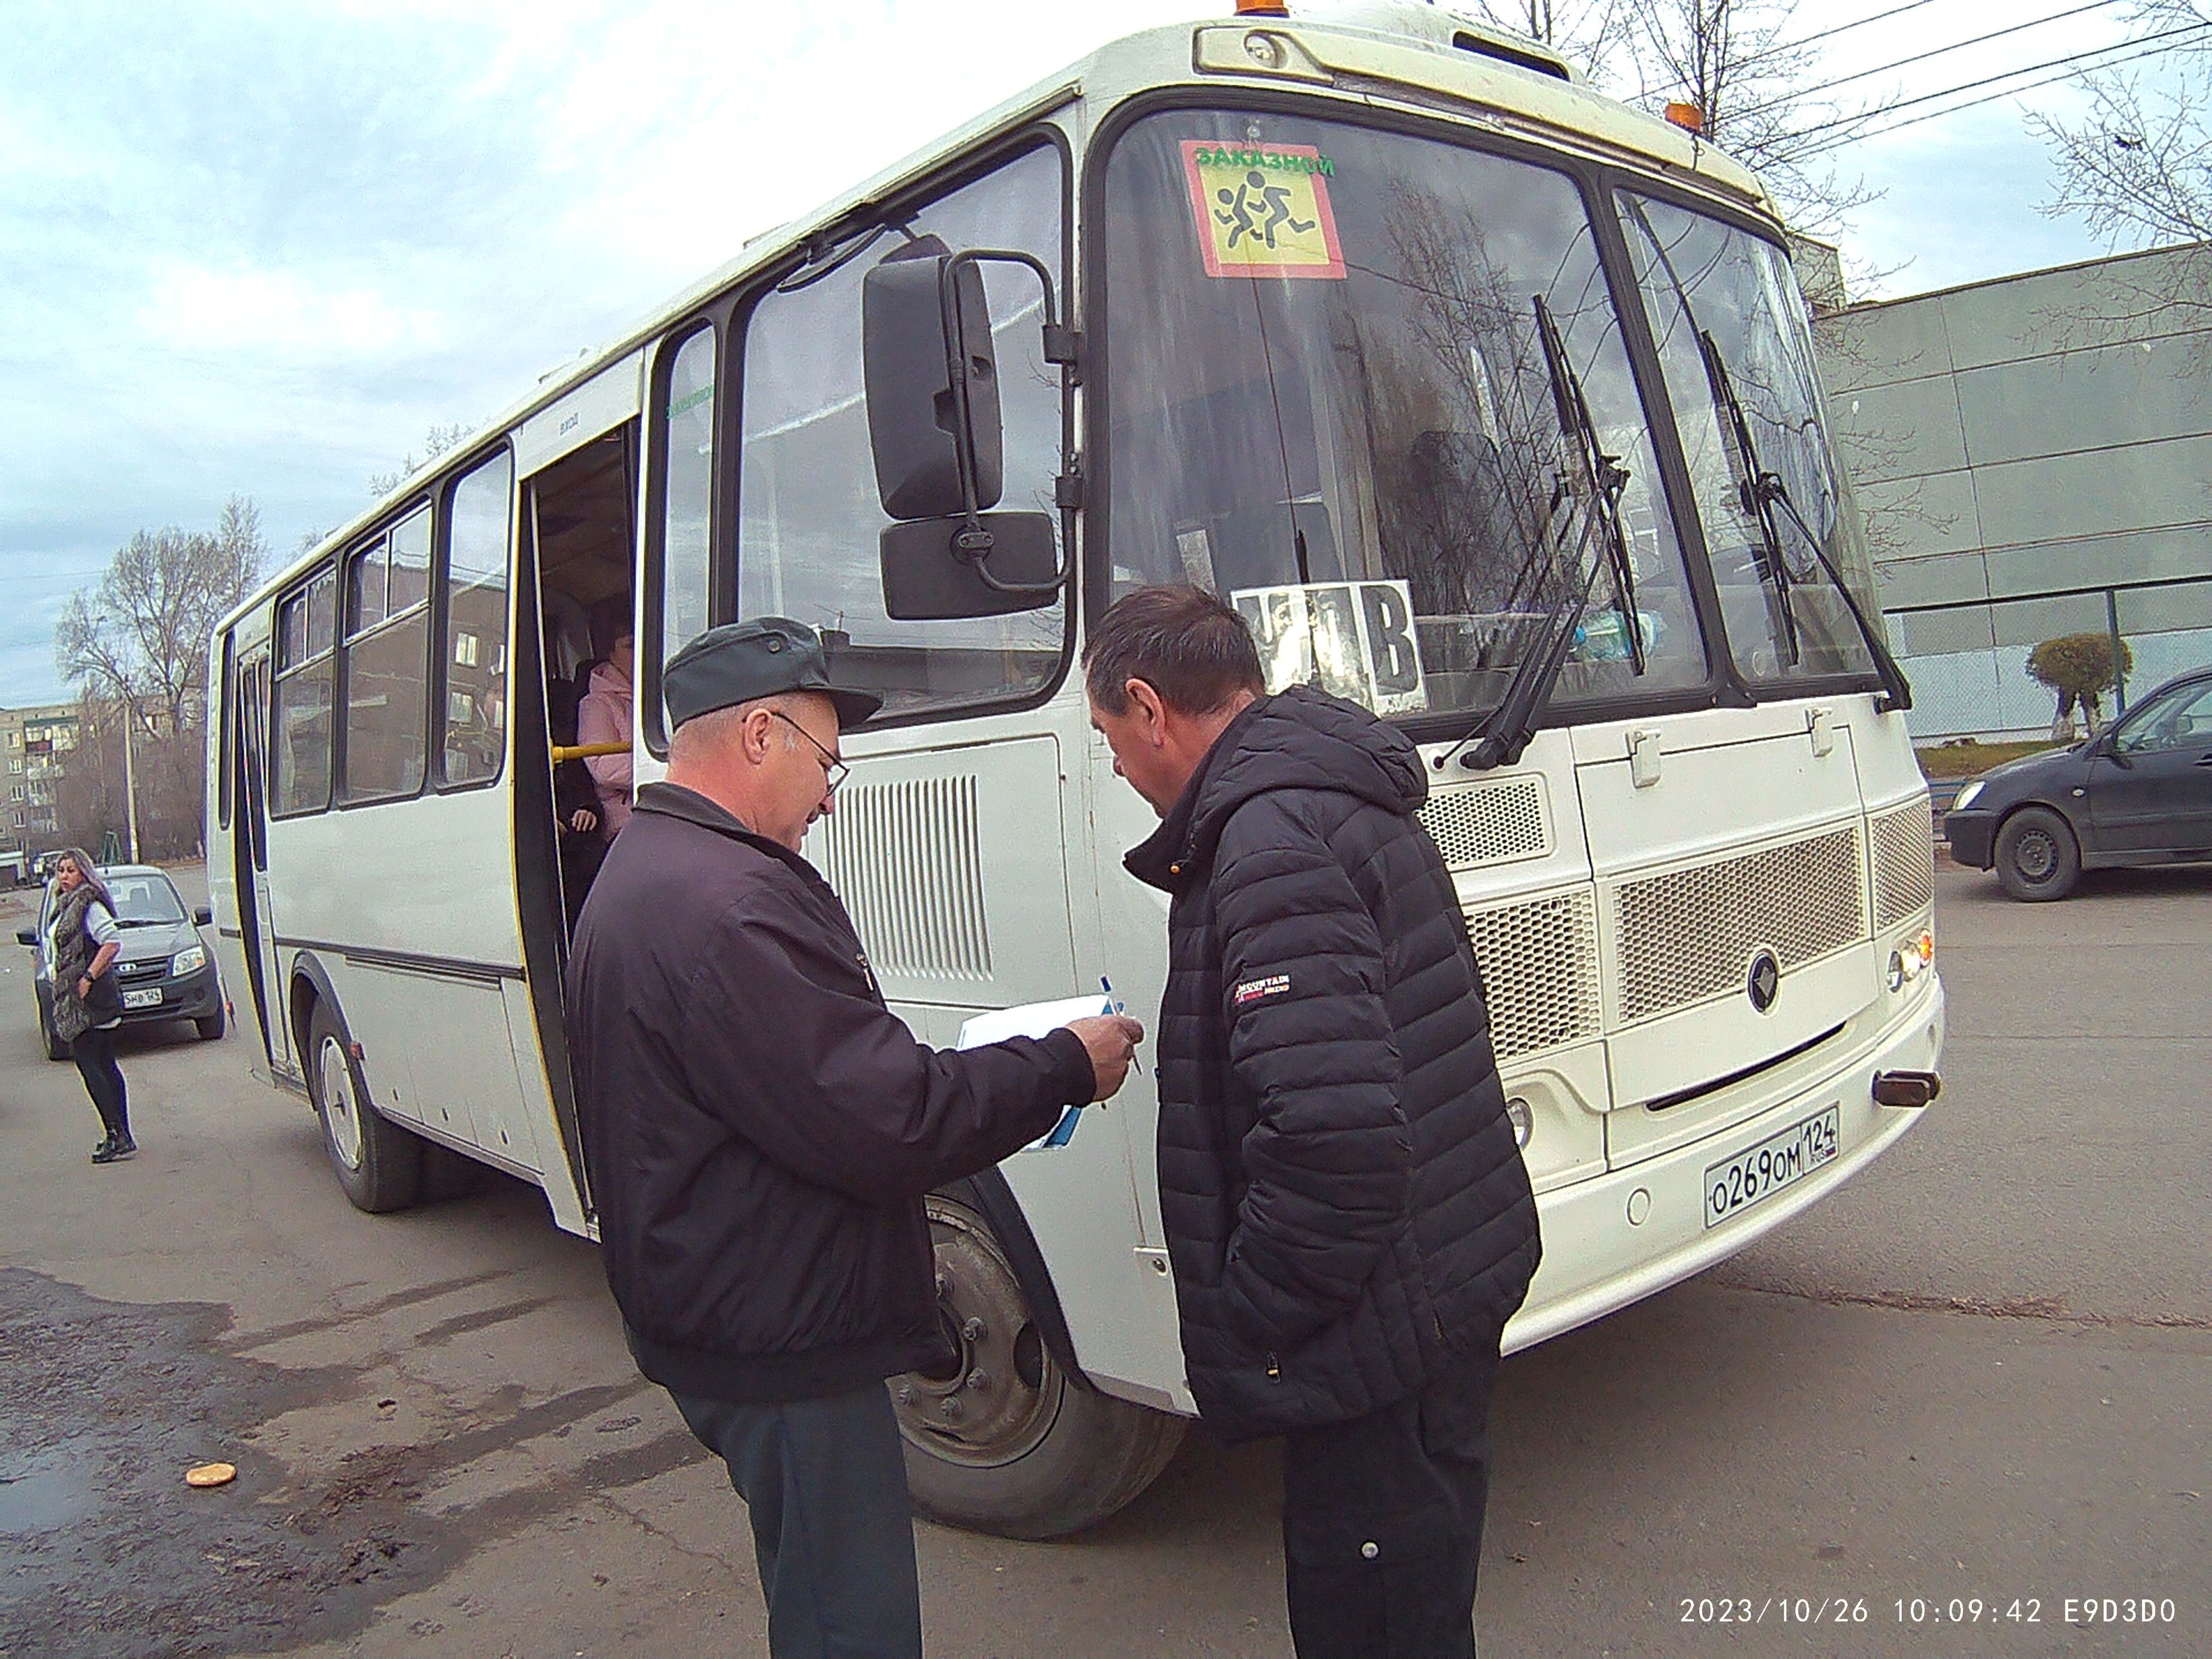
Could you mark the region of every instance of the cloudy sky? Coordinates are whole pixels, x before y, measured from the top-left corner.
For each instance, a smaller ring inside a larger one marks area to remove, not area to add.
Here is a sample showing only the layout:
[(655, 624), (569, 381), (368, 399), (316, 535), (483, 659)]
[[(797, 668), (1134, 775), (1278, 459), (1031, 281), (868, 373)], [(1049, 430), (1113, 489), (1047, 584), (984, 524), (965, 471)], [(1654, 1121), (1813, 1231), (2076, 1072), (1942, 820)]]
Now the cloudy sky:
[[(73, 0), (11, 9), (0, 92), (0, 707), (61, 696), (51, 645), (59, 610), (137, 528), (211, 528), (226, 495), (252, 496), (279, 556), (364, 507), (369, 474), (392, 467), (434, 424), (476, 423), (733, 253), (745, 238), (814, 204), (1121, 32), (1232, 9), (1167, 0), (851, 0), (776, 8), (747, 0)], [(2043, 217), (2048, 163), (2021, 111), (2078, 109), (2079, 95), (2062, 85), (1900, 130), (1836, 155), (1883, 194), (1853, 216), (1850, 249), (1899, 295), (2100, 252), (2080, 226)], [(2012, 23), (2076, 10), (2081, 0), (1922, 0), (1900, 15), (1823, 41), (1823, 72), (1847, 76)], [(1911, 97), (2124, 39), (2129, 8), (2118, 3), (1856, 84)], [(1899, 0), (1804, 0), (1794, 34), (1890, 10)]]

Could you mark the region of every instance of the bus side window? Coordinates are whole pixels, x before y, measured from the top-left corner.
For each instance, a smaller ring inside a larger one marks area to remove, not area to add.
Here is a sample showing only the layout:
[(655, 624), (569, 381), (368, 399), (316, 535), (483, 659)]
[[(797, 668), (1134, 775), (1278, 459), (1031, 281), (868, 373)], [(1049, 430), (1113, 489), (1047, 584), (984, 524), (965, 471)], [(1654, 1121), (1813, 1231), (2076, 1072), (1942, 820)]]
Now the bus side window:
[(270, 811), (275, 817), (322, 811), (329, 805), (332, 772), (331, 685), (337, 580), (334, 568), (325, 566), (279, 605), (277, 659), (270, 750)]
[(449, 500), (443, 651), (446, 696), (442, 748), (443, 781), (449, 786), (483, 783), (500, 775), (505, 750), (507, 639), (513, 483), (511, 456), (504, 451), (465, 475), (453, 486)]
[(349, 568), (346, 656), (343, 677), (345, 705), (343, 795), (349, 800), (391, 799), (415, 794), (422, 781), (425, 757), (424, 691), (428, 613), (423, 601), (430, 543), (430, 512), (425, 506), (396, 526), (389, 536), (356, 556)]
[[(770, 290), (752, 307), (743, 336), (737, 616), (784, 615), (824, 629), (851, 675), (890, 694), (889, 715), (1001, 704), (1038, 694), (1059, 672), (1068, 620), (1063, 601), (1007, 617), (950, 622), (897, 622), (886, 614), (878, 543), (886, 524), (874, 469), (865, 396), (860, 294), (868, 269), (906, 245), (902, 236), (885, 235), (862, 256), (811, 280)], [(1057, 514), (1054, 490), (1060, 464), (1061, 412), (1060, 371), (1042, 357), (1042, 295), (1034, 275), (994, 264), (983, 270), (995, 344), (1005, 445), (1001, 507)], [(1023, 249), (1060, 271), (1066, 171), (1060, 150), (1046, 143), (1024, 151), (900, 218), (914, 236), (935, 235), (951, 248)]]

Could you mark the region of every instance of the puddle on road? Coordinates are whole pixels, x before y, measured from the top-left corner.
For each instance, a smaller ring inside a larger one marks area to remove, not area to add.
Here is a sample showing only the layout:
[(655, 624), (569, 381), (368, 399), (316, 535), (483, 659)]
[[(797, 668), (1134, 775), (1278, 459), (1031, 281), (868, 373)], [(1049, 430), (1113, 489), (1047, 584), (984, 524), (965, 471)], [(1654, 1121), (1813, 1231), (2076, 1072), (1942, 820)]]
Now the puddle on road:
[[(364, 1628), (378, 1604), (438, 1578), (459, 1553), (447, 1526), (416, 1510), (408, 1447), (351, 1454), (333, 1480), (296, 1482), (249, 1438), (260, 1425), (304, 1403), (347, 1391), (351, 1370), (294, 1371), (223, 1353), (216, 1343), (228, 1322), (222, 1310), (201, 1304), (141, 1305), (100, 1302), (70, 1286), (21, 1269), (0, 1270), (0, 1656), (64, 1652), (126, 1659), (251, 1653), (342, 1636)], [(185, 1469), (218, 1456), (238, 1465), (240, 1477), (229, 1486), (198, 1492), (183, 1485)]]
[(95, 1484), (100, 1473), (96, 1448), (88, 1437), (78, 1437), (39, 1452), (12, 1450), (30, 1440), (29, 1425), (0, 1413), (0, 1536), (31, 1534), (53, 1531), (81, 1520), (96, 1506)]

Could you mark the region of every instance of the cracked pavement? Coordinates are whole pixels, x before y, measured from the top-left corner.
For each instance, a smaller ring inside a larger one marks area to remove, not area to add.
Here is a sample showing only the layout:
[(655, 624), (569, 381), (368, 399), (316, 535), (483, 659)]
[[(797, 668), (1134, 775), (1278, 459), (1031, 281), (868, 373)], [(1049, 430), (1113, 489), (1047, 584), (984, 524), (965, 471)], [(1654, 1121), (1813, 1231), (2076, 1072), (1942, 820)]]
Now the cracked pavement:
[[(2202, 1138), (2204, 1077), (2212, 1076), (2212, 872), (2104, 878), (2063, 906), (2011, 905), (1988, 877), (1939, 870), (1938, 960), (1953, 996), (1946, 1091), (1924, 1125), (1833, 1200), (1705, 1277), (1507, 1363), (1492, 1427), (1496, 1462), (1480, 1613), (1486, 1655), (2212, 1652), (2212, 1182)], [(629, 1363), (591, 1245), (555, 1230), (535, 1192), (495, 1176), (471, 1195), (390, 1218), (354, 1212), (328, 1175), (312, 1115), (246, 1077), (245, 1040), (125, 1039), (140, 1158), (105, 1170), (86, 1162), (95, 1124), (72, 1068), (45, 1062), (33, 1037), (27, 952), (14, 954), (0, 987), (0, 1655), (574, 1656), (764, 1654), (763, 1621), (742, 1512), (720, 1473)], [(945, 1659), (1287, 1654), (1270, 1448), (1223, 1449), (1196, 1435), (1154, 1489), (1088, 1537), (1042, 1547), (920, 1528), (929, 1651)], [(1897, 1601), (2036, 1601), (2040, 1620), (1976, 1632), (1899, 1620)], [(2175, 1598), (2175, 1624), (2121, 1628), (2065, 1623), (2067, 1599), (2147, 1595)], [(1781, 1625), (1777, 1597), (1863, 1602), (1864, 1623)], [(1683, 1598), (1747, 1598), (1759, 1630), (1682, 1623)], [(183, 1468), (214, 1457), (238, 1464), (232, 1486), (188, 1492)]]

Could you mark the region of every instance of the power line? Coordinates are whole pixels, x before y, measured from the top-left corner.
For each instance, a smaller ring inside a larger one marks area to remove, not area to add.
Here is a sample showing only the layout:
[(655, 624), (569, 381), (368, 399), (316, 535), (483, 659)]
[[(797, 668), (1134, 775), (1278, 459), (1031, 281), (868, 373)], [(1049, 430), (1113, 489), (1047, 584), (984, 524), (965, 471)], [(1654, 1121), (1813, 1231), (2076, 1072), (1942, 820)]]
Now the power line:
[(1936, 0), (1906, 0), (1906, 3), (1820, 31), (1799, 40), (1781, 43), (1738, 61), (1740, 68), (1814, 44), (1836, 35), (1921, 9)]
[(1911, 65), (2016, 33), (2111, 7), (2119, 0), (2088, 0), (2069, 9), (2037, 18), (1920, 52), (1887, 64), (1795, 90), (1784, 97), (1734, 112), (1739, 119), (1804, 100), (1859, 81), (1879, 76)]
[[(2168, 50), (2161, 46), (2147, 46), (2106, 63), (2085, 67), (2080, 65), (2025, 85), (2009, 88), (1863, 131), (1844, 134), (1802, 152), (1808, 157), (1973, 108), (2075, 79), (2091, 70), (2102, 70)], [(2212, 21), (2193, 27), (2212, 39)], [(1968, 88), (1958, 87), (1953, 93)]]
[[(2081, 53), (2020, 67), (1897, 102), (1884, 111), (1838, 118), (1795, 130), (1790, 136), (1798, 139), (1830, 130), (1857, 125), (1887, 114), (2040, 71), (2072, 66), (2069, 75), (2084, 72), (2092, 66), (2087, 60), (2135, 48), (2146, 49), (2118, 61), (2130, 61), (2133, 56), (2148, 55), (2155, 44), (2185, 36), (2203, 37), (2212, 27), (2212, 22), (2200, 21)], [(2053, 78), (2069, 78), (2069, 73)], [(2099, 69), (2111, 64), (2095, 64)]]

